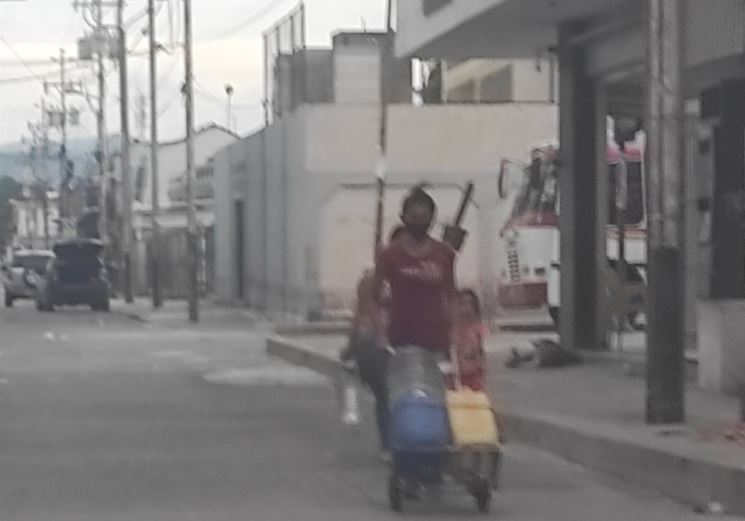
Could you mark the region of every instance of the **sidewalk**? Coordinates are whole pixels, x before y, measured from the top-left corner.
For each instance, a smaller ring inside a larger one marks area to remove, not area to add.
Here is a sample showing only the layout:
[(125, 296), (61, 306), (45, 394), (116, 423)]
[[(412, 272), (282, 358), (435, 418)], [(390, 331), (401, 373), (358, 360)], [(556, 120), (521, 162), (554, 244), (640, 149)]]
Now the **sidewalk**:
[(514, 332), (552, 332), (556, 331), (556, 327), (548, 312), (544, 307), (540, 309), (508, 309), (502, 310), (498, 316), (493, 320), (493, 325), (501, 331)]
[[(687, 392), (688, 423), (678, 426), (651, 427), (644, 423), (645, 388), (643, 379), (623, 375), (612, 365), (590, 358), (581, 366), (559, 370), (505, 369), (502, 363), (512, 343), (520, 338), (529, 342), (527, 335), (500, 335), (487, 346), (490, 355), (490, 392), (503, 407), (508, 426), (508, 439), (547, 450), (582, 465), (656, 491), (698, 509), (719, 502), (728, 513), (745, 516), (745, 447), (721, 438), (712, 438), (704, 432), (720, 432), (737, 419), (737, 400), (723, 396), (704, 393), (692, 387)], [(295, 364), (304, 366), (331, 377), (338, 373), (336, 357), (344, 340), (342, 336), (312, 335), (292, 338), (274, 337), (267, 341), (267, 352)]]

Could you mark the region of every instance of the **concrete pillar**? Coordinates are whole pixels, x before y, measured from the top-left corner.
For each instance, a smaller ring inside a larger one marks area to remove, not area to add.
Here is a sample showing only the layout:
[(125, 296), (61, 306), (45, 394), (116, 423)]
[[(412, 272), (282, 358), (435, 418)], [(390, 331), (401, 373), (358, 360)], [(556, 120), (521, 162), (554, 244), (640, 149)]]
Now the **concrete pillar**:
[(596, 127), (598, 104), (595, 82), (586, 73), (582, 48), (570, 45), (569, 40), (580, 28), (576, 23), (560, 26), (559, 45), (560, 88), (559, 102), (560, 122), (560, 167), (561, 293), (560, 335), (562, 345), (567, 348), (584, 349), (600, 349), (604, 326), (596, 319), (600, 283), (597, 240), (598, 223), (596, 194), (597, 188), (596, 153), (598, 134)]
[(714, 130), (714, 146), (715, 164), (712, 245), (713, 249), (711, 279), (711, 296), (715, 299), (745, 299), (745, 244), (743, 240), (745, 184), (745, 81), (730, 81), (705, 95), (703, 108), (704, 116), (714, 118), (719, 121)]
[(676, 0), (648, 0), (647, 109), (645, 124), (647, 135), (646, 165), (647, 179), (648, 251), (647, 332), (646, 419), (649, 424), (679, 423), (685, 420), (684, 358), (685, 330), (685, 277), (684, 158), (683, 147), (684, 113), (682, 83), (682, 5)]
[(713, 123), (714, 180), (713, 187), (711, 245), (711, 266), (709, 275), (710, 299), (700, 302), (700, 322), (699, 379), (702, 387), (710, 391), (737, 393), (745, 390), (745, 351), (742, 340), (745, 332), (745, 243), (742, 238), (745, 225), (745, 103), (745, 80), (727, 82), (703, 94), (701, 106), (702, 119)]

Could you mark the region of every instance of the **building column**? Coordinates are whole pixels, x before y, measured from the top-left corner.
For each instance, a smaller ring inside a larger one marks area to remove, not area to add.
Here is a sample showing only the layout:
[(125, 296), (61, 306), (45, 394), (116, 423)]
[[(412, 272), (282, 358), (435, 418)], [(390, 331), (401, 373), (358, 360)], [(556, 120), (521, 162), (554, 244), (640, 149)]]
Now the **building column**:
[(702, 118), (713, 127), (713, 143), (708, 143), (713, 153), (713, 198), (708, 206), (711, 211), (711, 252), (708, 277), (709, 298), (699, 303), (700, 318), (699, 379), (701, 386), (707, 390), (742, 394), (745, 401), (745, 352), (742, 342), (745, 331), (745, 243), (742, 238), (745, 225), (745, 211), (742, 204), (745, 199), (745, 80), (730, 81), (703, 93), (701, 104)]
[(572, 46), (568, 40), (582, 27), (572, 22), (559, 28), (559, 60), (560, 78), (559, 111), (560, 165), (561, 295), (560, 333), (562, 345), (567, 348), (593, 350), (601, 348), (605, 326), (597, 319), (601, 264), (598, 260), (598, 220), (596, 156), (598, 134), (597, 128), (598, 94), (595, 81), (587, 75), (582, 50), (579, 46)]
[(684, 164), (683, 141), (684, 113), (682, 83), (682, 8), (678, 0), (648, 0), (647, 104), (645, 126), (647, 136), (646, 159), (648, 232), (647, 347), (646, 364), (646, 421), (651, 424), (679, 423), (685, 420), (684, 346), (685, 342), (685, 273)]
[(708, 95), (716, 98), (704, 104), (705, 115), (715, 116), (719, 121), (714, 130), (714, 150), (715, 162), (712, 243), (713, 248), (711, 280), (711, 296), (715, 299), (745, 299), (745, 241), (743, 241), (743, 199), (745, 195), (745, 89), (745, 81), (729, 81)]

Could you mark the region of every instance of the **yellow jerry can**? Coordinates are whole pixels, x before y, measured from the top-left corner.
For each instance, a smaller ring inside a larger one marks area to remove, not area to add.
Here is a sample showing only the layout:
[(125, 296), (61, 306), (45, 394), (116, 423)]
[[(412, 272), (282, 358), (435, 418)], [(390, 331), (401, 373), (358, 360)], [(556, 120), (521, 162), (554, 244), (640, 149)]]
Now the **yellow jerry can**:
[(484, 392), (475, 392), (469, 389), (460, 390), (447, 392), (447, 404), (453, 440), (455, 447), (468, 447), (499, 448), (499, 435), (493, 406), (489, 397)]

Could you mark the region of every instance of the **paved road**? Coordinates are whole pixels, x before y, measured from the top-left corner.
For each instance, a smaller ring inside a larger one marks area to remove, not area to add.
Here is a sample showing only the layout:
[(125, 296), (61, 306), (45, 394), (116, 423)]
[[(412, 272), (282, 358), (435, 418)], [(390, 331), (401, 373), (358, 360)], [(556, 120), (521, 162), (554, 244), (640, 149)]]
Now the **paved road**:
[[(355, 435), (338, 427), (333, 390), (314, 375), (284, 365), (263, 355), (263, 336), (240, 323), (218, 323), (199, 328), (152, 327), (116, 314), (94, 314), (84, 310), (66, 310), (39, 315), (30, 304), (19, 303), (13, 310), (0, 310), (0, 521), (294, 521), (362, 521), (400, 518), (388, 512), (385, 495), (386, 467), (377, 461), (369, 429)], [(549, 456), (521, 447), (509, 446), (502, 487), (492, 517), (508, 521), (595, 521), (679, 521), (705, 519), (663, 499), (605, 480)], [(413, 505), (409, 514), (413, 519), (483, 519), (463, 494), (450, 494), (442, 504)]]

